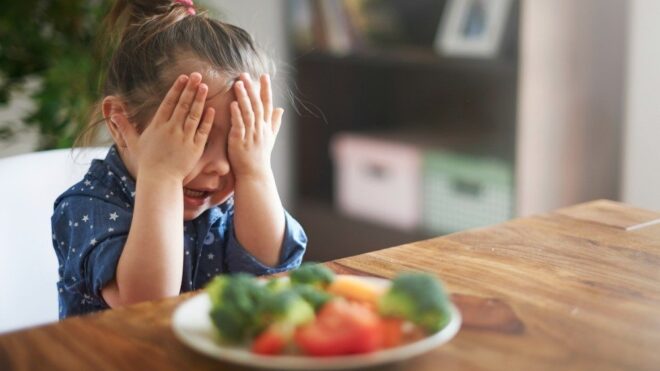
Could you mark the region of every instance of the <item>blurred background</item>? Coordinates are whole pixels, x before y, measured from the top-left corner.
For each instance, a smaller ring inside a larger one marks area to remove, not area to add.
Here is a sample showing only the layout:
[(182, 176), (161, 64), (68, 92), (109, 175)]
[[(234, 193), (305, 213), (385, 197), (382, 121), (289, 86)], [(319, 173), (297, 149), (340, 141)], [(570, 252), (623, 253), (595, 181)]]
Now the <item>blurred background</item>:
[[(660, 152), (656, 149), (660, 131), (660, 98), (656, 98), (660, 80), (660, 24), (654, 16), (660, 14), (660, 2), (653, 0), (343, 0), (272, 0), (212, 1), (198, 1), (218, 17), (247, 29), (278, 63), (277, 101), (287, 109), (272, 163), (285, 206), (305, 226), (310, 240), (307, 260), (323, 261), (491, 224), (598, 198), (619, 200), (648, 209), (660, 209)], [(90, 50), (109, 1), (14, 1), (0, 18), (0, 158), (41, 150), (70, 147), (92, 102), (100, 98), (96, 89), (101, 55)], [(12, 174), (0, 173), (1, 182), (12, 182)]]

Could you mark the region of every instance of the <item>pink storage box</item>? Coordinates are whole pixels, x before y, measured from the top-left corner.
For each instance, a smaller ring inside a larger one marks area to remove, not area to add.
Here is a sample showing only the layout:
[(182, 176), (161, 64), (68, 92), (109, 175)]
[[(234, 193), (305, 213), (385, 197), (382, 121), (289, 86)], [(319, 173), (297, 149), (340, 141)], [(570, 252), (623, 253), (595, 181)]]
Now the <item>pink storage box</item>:
[(346, 133), (341, 133), (334, 136), (331, 141), (331, 150), (335, 168), (335, 201), (340, 211), (348, 215), (384, 224), (401, 229), (410, 230), (419, 227), (421, 216), (422, 156), (420, 150), (414, 146), (392, 140)]

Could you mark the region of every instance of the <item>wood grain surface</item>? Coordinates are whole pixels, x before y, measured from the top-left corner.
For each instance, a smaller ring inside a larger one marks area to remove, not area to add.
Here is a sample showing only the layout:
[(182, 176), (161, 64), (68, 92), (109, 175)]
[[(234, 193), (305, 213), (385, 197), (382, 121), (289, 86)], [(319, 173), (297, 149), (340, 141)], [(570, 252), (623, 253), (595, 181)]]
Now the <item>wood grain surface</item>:
[[(421, 271), (433, 273), (441, 279), (464, 318), (462, 329), (451, 342), (423, 356), (385, 367), (392, 370), (488, 370), (659, 370), (660, 363), (660, 225), (653, 223), (660, 214), (609, 201), (596, 201), (533, 217), (518, 219), (499, 225), (408, 244), (326, 263), (337, 272), (390, 278), (403, 271)], [(197, 353), (178, 341), (171, 330), (171, 314), (179, 303), (196, 294), (190, 293), (177, 297), (65, 320), (55, 324), (0, 335), (0, 370), (72, 370), (85, 369), (104, 370), (132, 369), (184, 370), (241, 370), (245, 368), (211, 359)]]

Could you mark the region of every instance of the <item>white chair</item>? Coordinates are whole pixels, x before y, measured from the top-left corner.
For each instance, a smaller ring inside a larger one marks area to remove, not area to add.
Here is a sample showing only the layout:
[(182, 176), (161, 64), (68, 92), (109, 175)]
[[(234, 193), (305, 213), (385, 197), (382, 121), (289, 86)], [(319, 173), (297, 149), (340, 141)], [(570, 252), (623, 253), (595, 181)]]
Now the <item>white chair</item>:
[(95, 147), (75, 150), (67, 149), (38, 152), (0, 159), (0, 242), (0, 333), (58, 320), (58, 301), (56, 283), (58, 279), (58, 261), (52, 245), (50, 220), (55, 199), (69, 187), (83, 178), (93, 158), (105, 158), (108, 148)]

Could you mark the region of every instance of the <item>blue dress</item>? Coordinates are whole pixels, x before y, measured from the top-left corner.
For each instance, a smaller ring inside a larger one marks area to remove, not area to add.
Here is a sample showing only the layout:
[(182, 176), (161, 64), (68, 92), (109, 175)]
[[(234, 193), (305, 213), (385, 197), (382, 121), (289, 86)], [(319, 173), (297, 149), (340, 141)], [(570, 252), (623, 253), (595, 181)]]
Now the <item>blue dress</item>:
[[(114, 278), (117, 265), (130, 229), (135, 192), (135, 183), (113, 145), (104, 160), (94, 160), (84, 178), (57, 198), (51, 220), (53, 245), (59, 261), (59, 279), (57, 286), (59, 293), (59, 313), (61, 318), (110, 308), (101, 296), (101, 289)], [(299, 266), (306, 248), (307, 238), (302, 226), (285, 210), (286, 226), (279, 265), (272, 267), (264, 265), (242, 247), (235, 235), (233, 225), (233, 198), (223, 204), (206, 211), (196, 219), (184, 223), (183, 248), (184, 262), (181, 293), (202, 288), (214, 276), (221, 273), (246, 272), (258, 275), (270, 274), (288, 270)]]

